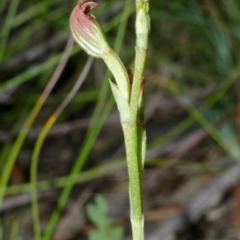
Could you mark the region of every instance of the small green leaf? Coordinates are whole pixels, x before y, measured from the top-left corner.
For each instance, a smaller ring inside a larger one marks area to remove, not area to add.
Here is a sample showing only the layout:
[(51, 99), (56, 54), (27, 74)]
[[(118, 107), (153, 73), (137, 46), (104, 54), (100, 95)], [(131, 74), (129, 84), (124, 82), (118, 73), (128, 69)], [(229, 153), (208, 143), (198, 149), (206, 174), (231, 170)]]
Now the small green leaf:
[(98, 231), (96, 230), (94, 230), (90, 232), (89, 235), (89, 240), (105, 240), (101, 238)]
[(128, 102), (119, 89), (116, 84), (114, 84), (109, 78), (110, 85), (116, 102), (118, 109), (120, 113), (121, 122), (129, 122), (130, 120), (130, 107)]
[(91, 221), (95, 224), (97, 228), (89, 233), (89, 240), (105, 240), (107, 239), (122, 240), (124, 235), (123, 228), (115, 225), (107, 216), (108, 208), (107, 202), (106, 201), (102, 196), (98, 195), (95, 199), (95, 204), (88, 204), (87, 207), (87, 213)]
[(96, 205), (99, 209), (100, 211), (101, 209), (102, 214), (107, 214), (108, 210), (108, 205), (106, 201), (101, 195), (97, 195), (95, 200), (96, 204)]
[(89, 217), (92, 222), (99, 227), (101, 227), (109, 223), (108, 219), (106, 217), (107, 210), (108, 210), (106, 206), (105, 207), (106, 202), (104, 203), (103, 204), (104, 199), (102, 200), (101, 201), (99, 196), (98, 201), (96, 197), (95, 204), (91, 204), (87, 205), (87, 206), (86, 210)]
[(116, 227), (112, 229), (110, 234), (110, 238), (108, 239), (121, 240), (124, 238), (124, 232), (122, 227)]
[(107, 222), (105, 217), (101, 214), (102, 213), (98, 211), (98, 209), (91, 205), (89, 206), (87, 206), (87, 212), (90, 219), (95, 225), (99, 227), (106, 224), (106, 222)]

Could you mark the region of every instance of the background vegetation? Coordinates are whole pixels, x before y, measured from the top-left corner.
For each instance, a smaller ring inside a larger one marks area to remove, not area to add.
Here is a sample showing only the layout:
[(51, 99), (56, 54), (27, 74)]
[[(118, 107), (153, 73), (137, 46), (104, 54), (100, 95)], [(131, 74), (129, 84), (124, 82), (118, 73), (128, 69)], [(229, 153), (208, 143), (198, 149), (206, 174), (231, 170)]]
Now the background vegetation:
[[(240, 69), (240, 2), (236, 0), (196, 0), (192, 1), (178, 0), (166, 1), (152, 1), (151, 17), (152, 23), (147, 68), (145, 73), (146, 109), (145, 115), (148, 138), (148, 146), (146, 168), (144, 176), (144, 197), (146, 217), (146, 239), (208, 239), (239, 239), (240, 221), (240, 187), (239, 183), (240, 171), (239, 163), (240, 159), (239, 141), (240, 121), (239, 93)], [(5, 186), (4, 177), (10, 168), (10, 176), (1, 209), (0, 239), (34, 239), (30, 192), (30, 173), (32, 154), (36, 140), (44, 124), (64, 99), (78, 78), (87, 60), (86, 54), (69, 40), (69, 16), (77, 2), (61, 0), (44, 0), (36, 2), (25, 0), (0, 1), (1, 24), (0, 51), (0, 186)], [(56, 224), (56, 229), (51, 239), (85, 239), (93, 229), (94, 217), (86, 214), (86, 204), (94, 202), (95, 195), (100, 193), (107, 200), (110, 220), (106, 219), (104, 203), (95, 205), (103, 214), (106, 224), (112, 232), (119, 232), (119, 237), (125, 229), (125, 240), (129, 238), (127, 173), (125, 168), (123, 140), (117, 113), (108, 85), (106, 69), (101, 60), (94, 60), (84, 83), (71, 102), (60, 115), (55, 125), (50, 131), (40, 152), (37, 177), (38, 181), (39, 216), (44, 237), (48, 239)], [(99, 6), (93, 13), (102, 23), (110, 44), (118, 51), (125, 65), (131, 68), (133, 63), (135, 39), (134, 28), (134, 1), (98, 0)], [(58, 81), (32, 124), (23, 144), (14, 149), (16, 139), (56, 68), (58, 73), (53, 76)], [(17, 148), (19, 152), (13, 162), (9, 156), (15, 154)], [(66, 66), (62, 66), (63, 71), (58, 67), (67, 60)], [(123, 227), (121, 231), (116, 225)]]

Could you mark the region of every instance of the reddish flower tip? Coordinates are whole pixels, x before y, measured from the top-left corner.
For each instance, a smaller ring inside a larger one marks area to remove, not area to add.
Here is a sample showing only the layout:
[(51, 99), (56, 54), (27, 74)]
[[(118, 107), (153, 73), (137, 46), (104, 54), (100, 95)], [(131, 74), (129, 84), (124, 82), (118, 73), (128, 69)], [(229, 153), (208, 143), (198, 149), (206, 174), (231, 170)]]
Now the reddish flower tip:
[(73, 36), (77, 43), (90, 55), (97, 57), (102, 57), (109, 47), (106, 41), (106, 39), (102, 29), (100, 25), (93, 15), (88, 14), (91, 9), (95, 8), (98, 4), (90, 0), (83, 0), (75, 7), (71, 15), (70, 21), (70, 25)]
[(88, 14), (88, 12), (94, 8), (98, 5), (97, 3), (93, 2), (90, 0), (85, 0), (81, 1), (78, 5), (79, 7), (83, 13)]

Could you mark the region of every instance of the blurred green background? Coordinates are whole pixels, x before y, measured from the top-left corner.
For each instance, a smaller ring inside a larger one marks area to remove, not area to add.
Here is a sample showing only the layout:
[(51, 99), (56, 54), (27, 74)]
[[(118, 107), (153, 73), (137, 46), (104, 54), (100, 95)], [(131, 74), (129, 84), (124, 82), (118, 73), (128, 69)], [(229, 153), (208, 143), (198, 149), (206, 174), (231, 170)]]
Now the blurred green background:
[[(176, 216), (186, 209), (193, 196), (203, 195), (200, 190), (230, 171), (232, 167), (237, 168), (240, 160), (239, 138), (240, 124), (240, 2), (236, 0), (188, 0), (152, 0), (151, 5), (151, 28), (145, 76), (146, 109), (145, 118), (148, 140), (147, 158), (144, 179), (144, 195), (146, 214), (146, 239), (159, 239), (153, 233), (171, 217)], [(65, 98), (77, 80), (87, 60), (87, 55), (76, 45), (66, 45), (70, 35), (69, 26), (69, 16), (77, 1), (55, 0), (51, 1), (1, 0), (0, 5), (0, 152), (0, 181), (6, 190), (1, 212), (0, 239), (34, 239), (29, 192), (31, 158), (36, 140), (47, 120)], [(42, 232), (49, 228), (56, 231), (49, 239), (86, 239), (93, 228), (85, 213), (85, 204), (93, 201), (95, 194), (100, 193), (106, 198), (109, 206), (109, 217), (125, 229), (124, 239), (129, 239), (130, 232), (128, 220), (127, 177), (124, 161), (124, 151), (123, 140), (117, 112), (108, 84), (106, 68), (103, 62), (98, 59), (93, 61), (91, 68), (82, 86), (69, 104), (60, 115), (44, 142), (39, 156), (38, 173), (39, 206)], [(220, 201), (209, 209), (229, 207), (213, 221), (203, 209), (197, 221), (191, 220), (181, 227), (171, 230), (174, 239), (239, 239), (240, 215), (238, 174), (234, 181), (219, 191)], [(128, 70), (133, 68), (135, 49), (135, 10), (134, 1), (98, 0), (99, 6), (92, 11), (102, 25), (110, 45), (117, 51)], [(9, 160), (17, 137), (57, 66), (63, 61), (63, 55), (68, 61), (57, 78), (57, 82), (33, 123), (29, 125), (30, 129), (11, 164)], [(66, 199), (62, 203), (63, 213), (55, 207), (64, 185), (66, 190), (64, 194)], [(3, 175), (11, 169), (7, 186), (4, 182)], [(55, 223), (48, 221), (54, 208), (56, 216)], [(78, 214), (74, 219), (72, 209), (78, 209)], [(169, 210), (169, 214), (163, 215), (164, 210)], [(194, 184), (192, 188), (187, 187), (190, 183)], [(187, 193), (181, 188), (188, 188)], [(68, 233), (61, 233), (66, 228)]]

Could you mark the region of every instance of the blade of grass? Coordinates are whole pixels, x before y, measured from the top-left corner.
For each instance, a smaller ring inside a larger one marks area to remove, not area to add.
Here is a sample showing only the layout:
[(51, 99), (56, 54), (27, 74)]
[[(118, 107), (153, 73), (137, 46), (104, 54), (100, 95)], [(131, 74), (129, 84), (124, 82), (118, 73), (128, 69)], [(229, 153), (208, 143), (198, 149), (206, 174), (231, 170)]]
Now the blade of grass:
[(10, 236), (10, 240), (17, 240), (18, 239), (18, 235), (19, 223), (18, 221), (14, 221), (12, 224), (12, 226)]
[[(126, 163), (125, 159), (119, 159), (112, 161), (107, 161), (107, 163), (95, 168), (78, 173), (75, 184), (79, 184), (91, 181), (95, 179), (100, 178), (113, 174), (118, 170), (122, 168), (126, 168)], [(204, 171), (213, 173), (218, 172), (221, 170), (216, 170), (216, 168), (212, 167), (207, 164), (199, 164), (194, 162), (190, 160), (185, 161), (181, 159), (181, 161), (175, 161), (175, 159), (165, 159), (159, 158), (161, 159), (148, 159), (145, 163), (146, 166), (162, 166), (171, 167), (169, 166), (179, 167), (186, 166), (194, 168), (199, 168)], [(36, 188), (40, 191), (44, 191), (49, 190), (55, 188), (61, 188), (66, 186), (67, 182), (68, 176), (62, 176), (64, 177), (59, 177), (52, 180), (44, 180), (37, 182)], [(9, 186), (6, 191), (6, 195), (13, 195), (27, 193), (31, 192), (31, 183), (25, 183), (27, 184), (15, 185)], [(224, 171), (224, 167), (222, 170)]]
[(0, 179), (0, 206), (1, 208), (2, 199), (3, 199), (10, 174), (15, 161), (21, 148), (26, 137), (26, 135), (33, 122), (39, 111), (45, 102), (51, 91), (54, 86), (58, 80), (60, 75), (63, 70), (65, 66), (71, 51), (73, 42), (73, 39), (70, 37), (68, 41), (61, 60), (52, 77), (41, 95), (24, 123), (16, 140), (13, 145), (12, 149), (6, 161), (6, 163), (4, 167), (3, 173)]
[(34, 148), (31, 162), (30, 177), (31, 185), (32, 207), (33, 220), (35, 237), (37, 240), (41, 240), (41, 235), (38, 205), (37, 200), (37, 170), (39, 155), (44, 141), (50, 129), (53, 125), (59, 116), (72, 99), (81, 86), (84, 81), (85, 80), (88, 73), (92, 64), (93, 59), (89, 58), (80, 76), (67, 96), (60, 106), (57, 109), (50, 117), (49, 119), (44, 126), (38, 138)]
[(14, 18), (19, 2), (19, 0), (12, 0), (10, 5), (8, 13), (4, 23), (4, 25), (1, 31), (0, 49), (0, 63), (1, 63), (3, 58), (5, 46), (6, 46), (7, 40), (13, 24)]
[[(106, 164), (104, 164), (98, 167), (93, 168), (80, 173), (78, 173), (75, 184), (79, 183), (78, 184), (90, 181), (113, 173), (121, 168), (126, 167), (126, 163), (125, 161), (121, 159), (120, 161), (119, 159), (115, 161), (114, 162), (110, 161)], [(51, 180), (44, 180), (37, 182), (37, 183), (36, 187), (38, 191), (43, 191), (48, 190), (54, 188), (61, 188), (66, 186), (67, 180), (70, 176), (64, 176)], [(31, 192), (31, 183), (25, 183), (27, 184), (15, 185), (9, 186), (7, 190), (6, 191), (6, 195), (11, 195), (25, 193)]]
[[(238, 78), (240, 75), (240, 62), (230, 73), (226, 79), (221, 83), (217, 90), (206, 99), (206, 102), (207, 106), (205, 110), (206, 110), (216, 103), (227, 91), (233, 84)], [(175, 127), (173, 130), (167, 133), (151, 143), (148, 148), (151, 149), (159, 145), (163, 144), (177, 136), (188, 128), (194, 123), (196, 119), (192, 116), (189, 116)], [(171, 85), (165, 86), (168, 87), (170, 91), (175, 92), (176, 92), (176, 89), (181, 89), (181, 87), (175, 85), (177, 84), (176, 81), (173, 88), (171, 88)]]
[(0, 240), (3, 240), (3, 232), (4, 234), (3, 230), (3, 226), (1, 225), (1, 221), (0, 224)]
[[(215, 128), (204, 116), (200, 110), (199, 110), (188, 101), (187, 102), (185, 98), (179, 97), (179, 95), (175, 88), (170, 90), (176, 95), (183, 106), (185, 106), (191, 115), (191, 117), (201, 125), (218, 144), (231, 156), (237, 161), (240, 161), (239, 157), (240, 155), (238, 148), (236, 148), (236, 144), (230, 143), (229, 139), (225, 139)], [(217, 91), (208, 98), (206, 102), (207, 102), (208, 106), (206, 107), (208, 108), (217, 102), (218, 98), (219, 100), (231, 85), (239, 78), (240, 74), (240, 63), (238, 63), (238, 64), (225, 80), (220, 86)]]
[(240, 153), (239, 148), (236, 148), (236, 145), (228, 139), (225, 139), (216, 129), (204, 116), (201, 111), (197, 109), (197, 107), (192, 105), (189, 101), (180, 97), (178, 97), (179, 100), (184, 107), (188, 110), (191, 115), (208, 133), (217, 143), (220, 146), (231, 156), (237, 161), (240, 162)]
[[(0, 85), (0, 91), (5, 90), (10, 88), (15, 87), (27, 81), (31, 80), (38, 75), (43, 72), (52, 69), (60, 61), (62, 54), (61, 52), (60, 54), (56, 54), (56, 55), (52, 57), (48, 60), (43, 63), (38, 65), (39, 66), (34, 67), (19, 75), (13, 78), (12, 78), (5, 82), (1, 84)], [(79, 48), (74, 48), (70, 56), (74, 55), (75, 54), (80, 51)]]

